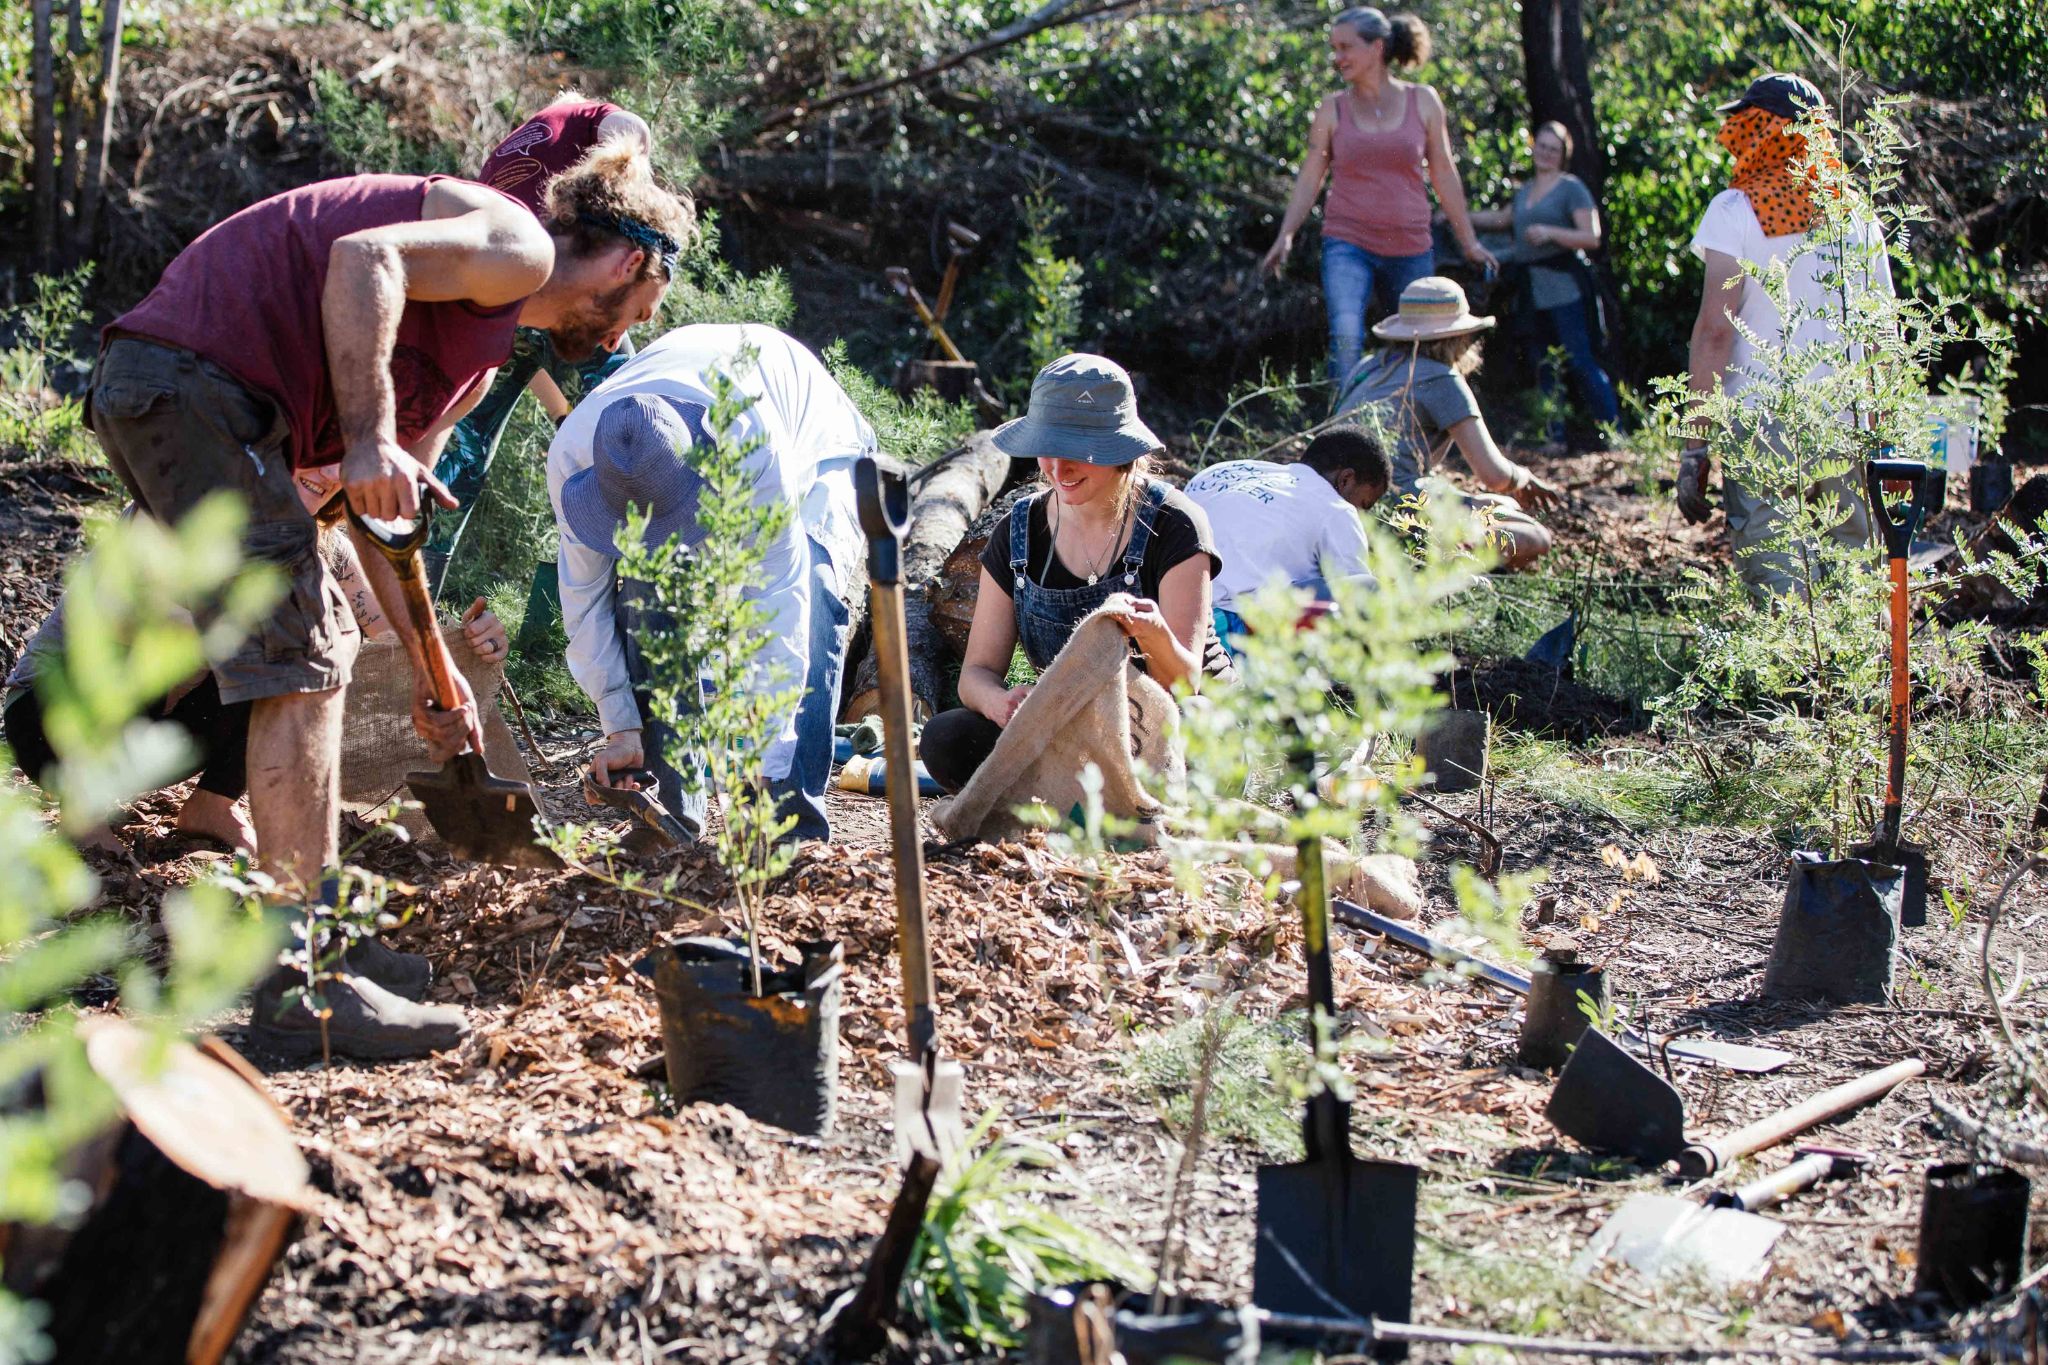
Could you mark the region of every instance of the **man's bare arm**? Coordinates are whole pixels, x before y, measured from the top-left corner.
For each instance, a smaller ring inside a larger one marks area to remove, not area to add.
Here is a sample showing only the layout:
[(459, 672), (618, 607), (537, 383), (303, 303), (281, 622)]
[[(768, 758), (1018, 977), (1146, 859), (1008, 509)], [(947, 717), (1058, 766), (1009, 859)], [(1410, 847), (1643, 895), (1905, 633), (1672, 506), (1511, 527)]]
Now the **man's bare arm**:
[(426, 482), (446, 506), (454, 501), (396, 442), (396, 397), (388, 368), (405, 302), (466, 300), (488, 308), (516, 302), (540, 289), (552, 269), (552, 242), (531, 215), (491, 191), (458, 182), (439, 182), (427, 191), (422, 219), (370, 229), (338, 239), (331, 249), (322, 302), (323, 332), (345, 447), (343, 475), (351, 503), (364, 515), (389, 520), (417, 514), (417, 483)]

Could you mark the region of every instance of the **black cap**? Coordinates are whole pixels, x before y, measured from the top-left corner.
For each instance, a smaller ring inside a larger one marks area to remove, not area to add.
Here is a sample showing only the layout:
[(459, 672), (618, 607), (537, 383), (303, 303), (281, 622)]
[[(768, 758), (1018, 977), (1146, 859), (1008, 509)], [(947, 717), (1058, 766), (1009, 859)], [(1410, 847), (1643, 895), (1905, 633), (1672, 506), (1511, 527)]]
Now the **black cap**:
[(1818, 88), (1802, 77), (1787, 73), (1774, 73), (1757, 78), (1737, 100), (1718, 106), (1716, 113), (1725, 116), (1745, 107), (1757, 107), (1779, 116), (1794, 120), (1803, 119), (1810, 110), (1824, 106), (1823, 97)]

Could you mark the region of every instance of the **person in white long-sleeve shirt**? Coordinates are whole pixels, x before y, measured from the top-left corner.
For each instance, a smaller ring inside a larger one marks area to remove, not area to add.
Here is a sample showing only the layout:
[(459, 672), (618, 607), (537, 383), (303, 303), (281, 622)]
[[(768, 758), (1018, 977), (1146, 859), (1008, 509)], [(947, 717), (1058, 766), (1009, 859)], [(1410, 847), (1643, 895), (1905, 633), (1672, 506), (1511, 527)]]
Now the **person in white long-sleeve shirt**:
[(560, 539), (560, 581), (571, 674), (596, 704), (606, 739), (591, 763), (594, 780), (610, 785), (618, 774), (646, 768), (655, 774), (665, 804), (688, 828), (703, 831), (705, 798), (690, 795), (664, 752), (666, 738), (649, 710), (636, 636), (661, 624), (645, 616), (630, 583), (621, 585), (613, 540), (629, 504), (651, 508), (650, 543), (678, 532), (694, 544), (698, 480), (687, 462), (691, 447), (710, 440), (704, 425), (714, 401), (710, 375), (721, 372), (754, 401), (731, 433), (740, 442), (761, 438), (748, 463), (760, 502), (786, 501), (794, 515), (764, 551), (761, 579), (746, 595), (765, 609), (772, 638), (758, 659), (764, 675), (803, 681), (801, 695), (764, 755), (764, 772), (784, 813), (797, 817), (793, 838), (829, 838), (825, 796), (848, 632), (847, 594), (858, 581), (861, 547), (851, 475), (854, 459), (877, 448), (874, 431), (814, 353), (774, 328), (750, 325), (697, 325), (676, 329), (644, 349), (581, 403), (563, 423), (548, 453), (548, 485)]

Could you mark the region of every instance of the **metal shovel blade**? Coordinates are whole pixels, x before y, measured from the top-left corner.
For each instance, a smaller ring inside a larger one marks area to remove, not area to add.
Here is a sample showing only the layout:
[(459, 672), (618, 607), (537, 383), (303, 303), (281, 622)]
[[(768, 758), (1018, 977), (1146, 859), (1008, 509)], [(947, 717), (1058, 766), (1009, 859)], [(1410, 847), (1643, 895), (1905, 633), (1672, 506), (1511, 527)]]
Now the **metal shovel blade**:
[(1675, 1159), (1685, 1146), (1683, 1103), (1673, 1087), (1631, 1056), (1598, 1028), (1589, 1028), (1573, 1051), (1546, 1106), (1545, 1116), (1558, 1130), (1589, 1148), (1623, 1153), (1650, 1167)]
[(565, 865), (554, 853), (535, 842), (534, 822), (540, 811), (531, 784), (492, 776), (482, 755), (467, 751), (452, 758), (440, 770), (409, 772), (406, 783), (433, 828), (457, 855), (466, 859), (532, 869), (560, 869)]
[(1341, 1150), (1319, 1158), (1257, 1169), (1257, 1238), (1254, 1263), (1253, 1303), (1271, 1312), (1408, 1321), (1411, 1310), (1418, 1169), (1402, 1163), (1358, 1159)]
[(1925, 846), (1902, 840), (1893, 846), (1880, 839), (1850, 847), (1847, 857), (1899, 868), (1904, 874), (1899, 923), (1903, 927), (1922, 927), (1926, 922), (1929, 876), (1929, 861)]
[(1662, 1040), (1654, 1044), (1631, 1031), (1622, 1034), (1621, 1041), (1632, 1053), (1647, 1057), (1660, 1048), (1672, 1057), (1715, 1064), (1730, 1070), (1751, 1074), (1767, 1074), (1783, 1068), (1796, 1059), (1794, 1054), (1783, 1050), (1695, 1036)]
[(892, 1062), (895, 1091), (894, 1135), (897, 1164), (906, 1166), (913, 1154), (927, 1156), (948, 1164), (964, 1143), (964, 1125), (962, 1117), (963, 1070), (958, 1062), (939, 1059), (933, 1067), (928, 1080), (925, 1066), (909, 1061)]
[(625, 774), (640, 784), (636, 789), (598, 783), (587, 775), (583, 785), (586, 798), (636, 821), (636, 828), (643, 829), (662, 847), (675, 848), (692, 842), (695, 837), (687, 826), (670, 813), (657, 795), (656, 779), (652, 773), (644, 770)]
[(1573, 1273), (1584, 1275), (1607, 1256), (1620, 1260), (1650, 1278), (1673, 1274), (1701, 1275), (1723, 1287), (1732, 1287), (1758, 1280), (1768, 1266), (1770, 1253), (1785, 1226), (1769, 1218), (1728, 1208), (1708, 1208), (1677, 1196), (1640, 1193), (1630, 1198), (1603, 1226), (1573, 1264)]

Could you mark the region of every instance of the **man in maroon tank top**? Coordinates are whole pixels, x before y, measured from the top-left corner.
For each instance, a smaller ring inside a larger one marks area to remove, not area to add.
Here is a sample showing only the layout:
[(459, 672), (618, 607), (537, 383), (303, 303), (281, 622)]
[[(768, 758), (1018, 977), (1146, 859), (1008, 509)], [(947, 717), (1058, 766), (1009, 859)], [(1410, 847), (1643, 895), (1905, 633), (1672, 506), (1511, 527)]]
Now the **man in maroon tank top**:
[[(248, 506), (245, 553), (276, 565), (288, 588), (270, 619), (213, 670), (222, 698), (251, 702), (247, 784), (260, 859), (284, 883), (308, 894), (335, 863), (342, 697), (359, 640), (346, 603), (316, 547), (318, 528), (294, 492), (293, 471), (339, 462), (346, 499), (362, 516), (392, 520), (417, 517), (423, 490), (446, 507), (453, 501), (429, 471), (447, 434), (509, 351), (515, 325), (543, 328), (564, 356), (587, 356), (654, 312), (691, 224), (688, 209), (656, 185), (638, 149), (622, 146), (616, 155), (595, 155), (550, 187), (548, 223), (496, 190), (450, 178), (365, 175), (311, 185), (255, 204), (207, 231), (170, 264), (155, 291), (106, 328), (87, 413), (110, 462), (146, 513), (172, 522), (213, 491), (234, 491)], [(376, 946), (350, 954), (346, 980), (324, 992), (333, 1011), (325, 1030), (336, 1052), (369, 1057), (414, 1055), (458, 1043), (467, 1030), (459, 1010), (420, 1005), (382, 988), (377, 977), (416, 995), (426, 987), (424, 963)], [(361, 558), (386, 615), (399, 629), (415, 671), (414, 725), (438, 761), (482, 740), (472, 697), (448, 713), (432, 706), (425, 680), (426, 650), (442, 648), (438, 635), (413, 633), (388, 564), (365, 544)], [(288, 976), (259, 987), (251, 1033), (260, 1045), (293, 1056), (321, 1049), (320, 1021), (284, 999)]]

